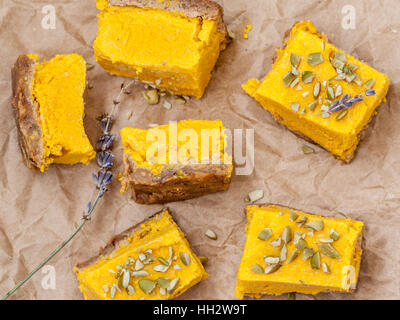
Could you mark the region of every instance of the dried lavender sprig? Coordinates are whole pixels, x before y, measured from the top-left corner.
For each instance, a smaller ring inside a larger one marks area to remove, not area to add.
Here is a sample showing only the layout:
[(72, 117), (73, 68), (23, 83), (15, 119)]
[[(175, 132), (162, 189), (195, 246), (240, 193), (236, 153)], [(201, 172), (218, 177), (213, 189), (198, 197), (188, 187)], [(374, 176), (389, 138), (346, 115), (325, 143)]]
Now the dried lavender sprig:
[(111, 152), (105, 150), (110, 149), (115, 138), (115, 135), (109, 134), (112, 124), (112, 118), (116, 110), (116, 105), (120, 104), (120, 97), (135, 81), (133, 80), (127, 85), (122, 84), (120, 92), (117, 97), (113, 102), (113, 108), (111, 114), (102, 119), (102, 126), (103, 134), (100, 138), (98, 144), (100, 144), (102, 151), (97, 154), (97, 161), (101, 169), (98, 173), (92, 175), (95, 181), (98, 192), (93, 204), (90, 200), (87, 205), (80, 224), (74, 232), (63, 242), (45, 259), (31, 272), (11, 290), (0, 299), (2, 300), (6, 300), (13, 294), (23, 285), (45, 265), (70, 242), (80, 231), (91, 217), (99, 201), (107, 190), (107, 186), (111, 184), (113, 175), (108, 170), (112, 168), (114, 156)]

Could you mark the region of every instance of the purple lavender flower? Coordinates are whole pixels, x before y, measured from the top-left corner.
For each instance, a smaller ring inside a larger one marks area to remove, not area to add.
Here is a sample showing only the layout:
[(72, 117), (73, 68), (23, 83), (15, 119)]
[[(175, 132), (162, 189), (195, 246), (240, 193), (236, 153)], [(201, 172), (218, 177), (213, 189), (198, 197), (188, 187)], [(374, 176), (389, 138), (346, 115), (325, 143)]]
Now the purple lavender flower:
[(98, 153), (97, 154), (97, 161), (99, 166), (103, 169), (108, 169), (112, 167), (113, 165), (114, 156), (112, 153), (108, 152), (100, 152)]
[(116, 136), (115, 134), (110, 134), (104, 133), (100, 138), (98, 142), (98, 147), (103, 151), (110, 149)]

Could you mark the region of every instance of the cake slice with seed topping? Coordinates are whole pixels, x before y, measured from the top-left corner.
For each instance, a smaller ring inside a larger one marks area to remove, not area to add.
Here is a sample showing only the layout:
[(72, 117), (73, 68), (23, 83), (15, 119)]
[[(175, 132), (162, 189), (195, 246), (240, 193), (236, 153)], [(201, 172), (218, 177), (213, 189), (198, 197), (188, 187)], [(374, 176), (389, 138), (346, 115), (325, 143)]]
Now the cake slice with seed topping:
[(164, 300), (171, 299), (181, 294), (208, 276), (200, 260), (192, 250), (185, 236), (173, 219), (168, 210), (165, 209), (138, 225), (113, 238), (107, 246), (95, 257), (83, 263), (78, 264), (74, 269), (78, 280), (80, 289), (87, 300)]
[(296, 24), (291, 30), (289, 38), (285, 43), (284, 48), (278, 50), (276, 59), (270, 71), (262, 81), (251, 79), (242, 86), (245, 91), (271, 113), (273, 117), (295, 133), (320, 145), (336, 157), (346, 162), (351, 162), (363, 131), (377, 111), (378, 106), (384, 101), (389, 87), (389, 78), (371, 67), (338, 49), (328, 42), (325, 34), (319, 34), (313, 24), (309, 21), (304, 21)]
[(259, 297), (266, 294), (273, 295), (295, 292), (307, 294), (315, 294), (326, 291), (351, 292), (356, 288), (358, 277), (362, 251), (361, 246), (363, 223), (355, 220), (339, 218), (327, 218), (275, 205), (252, 205), (247, 207), (247, 215), (248, 223), (246, 227), (247, 238), (237, 277), (235, 295), (241, 299), (245, 296)]

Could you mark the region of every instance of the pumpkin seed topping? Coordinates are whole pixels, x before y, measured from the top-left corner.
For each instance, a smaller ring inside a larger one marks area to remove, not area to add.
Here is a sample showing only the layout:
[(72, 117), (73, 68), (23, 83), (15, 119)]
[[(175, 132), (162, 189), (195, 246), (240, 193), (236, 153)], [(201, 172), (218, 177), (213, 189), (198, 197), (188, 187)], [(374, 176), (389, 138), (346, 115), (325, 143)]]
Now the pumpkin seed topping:
[(334, 240), (335, 241), (337, 241), (340, 237), (339, 233), (338, 233), (333, 229), (331, 229), (329, 234), (330, 238)]
[(289, 258), (287, 264), (288, 262), (288, 264), (292, 262), (299, 256), (300, 252), (301, 251), (296, 250), (294, 251), (293, 251)]
[(178, 285), (178, 283), (180, 279), (178, 278), (174, 279), (173, 279), (169, 285), (167, 289), (168, 293), (172, 293), (176, 288)]
[(317, 251), (318, 252), (314, 253), (311, 259), (311, 265), (312, 269), (320, 269), (320, 253)]
[(319, 242), (324, 243), (332, 243), (334, 240), (330, 238), (321, 238), (320, 237)]
[(275, 256), (265, 256), (264, 258), (264, 262), (269, 265), (272, 264), (276, 264), (280, 262), (280, 258)]
[(307, 154), (311, 154), (315, 152), (316, 151), (312, 148), (306, 145), (303, 145), (302, 148), (303, 153), (307, 155)]
[(287, 248), (285, 244), (284, 244), (281, 249), (280, 252), (279, 257), (281, 262), (285, 261), (287, 257)]
[(269, 239), (272, 235), (272, 230), (269, 228), (265, 228), (265, 229), (261, 231), (258, 235), (258, 239), (263, 240), (261, 241), (265, 241)]
[(166, 272), (169, 268), (169, 266), (161, 265), (155, 265), (157, 266), (153, 267), (153, 270), (157, 272)]
[(270, 274), (277, 271), (281, 266), (280, 262), (279, 264), (277, 264), (271, 265), (265, 268), (265, 272), (266, 274)]
[(298, 228), (299, 227), (302, 227), (307, 221), (307, 217), (305, 216), (301, 216), (297, 223)]
[(115, 285), (114, 284), (111, 288), (110, 293), (110, 298), (113, 299), (114, 299), (116, 293), (116, 289), (117, 290)]
[(137, 271), (141, 270), (144, 266), (144, 264), (138, 259), (137, 261), (136, 259), (135, 267), (135, 271)]
[(302, 251), (303, 250), (306, 248), (307, 244), (307, 243), (304, 239), (300, 238), (295, 245), (296, 248)]
[(215, 240), (219, 239), (218, 238), (217, 234), (213, 231), (209, 229), (208, 229), (205, 234), (205, 236), (209, 238), (210, 239)]
[(281, 237), (278, 237), (278, 238), (270, 242), (270, 245), (274, 247), (280, 247), (282, 242), (282, 241)]
[(291, 63), (294, 68), (297, 68), (299, 65), (301, 60), (301, 56), (292, 53), (290, 59)]
[(254, 265), (251, 270), (252, 273), (264, 273), (264, 269), (258, 264), (254, 264)]
[(297, 103), (293, 103), (290, 107), (294, 112), (298, 112), (300, 107), (301, 106)]
[(313, 89), (313, 94), (314, 98), (317, 98), (319, 96), (321, 87), (321, 83), (320, 82), (316, 82)]
[(137, 271), (131, 272), (131, 276), (136, 277), (140, 277), (149, 275), (149, 273), (147, 271), (143, 270), (139, 271)]
[(338, 121), (342, 120), (347, 114), (348, 112), (348, 110), (345, 109), (341, 111), (336, 118), (337, 122)]
[(170, 264), (168, 261), (161, 257), (159, 257), (158, 260), (160, 262), (164, 265), (167, 266), (171, 265)]
[(335, 94), (333, 88), (329, 86), (327, 88), (327, 95), (330, 100), (333, 100), (335, 98)]
[(291, 72), (293, 71), (289, 71), (283, 78), (283, 81), (286, 88), (288, 88), (296, 78), (296, 76)]
[(304, 261), (308, 260), (310, 258), (314, 255), (314, 252), (312, 248), (305, 248), (303, 251), (303, 257), (302, 257)]
[(94, 65), (89, 63), (86, 63), (86, 70), (88, 71), (93, 69), (94, 67)]
[(328, 244), (318, 244), (318, 246), (322, 253), (327, 256), (331, 258), (336, 259), (340, 258), (341, 256), (339, 253), (332, 245)]
[(133, 286), (132, 285), (128, 285), (127, 289), (126, 290), (128, 294), (129, 295), (133, 295), (135, 292), (135, 290)]
[(316, 231), (322, 231), (324, 227), (324, 222), (321, 220), (317, 220), (313, 221), (308, 221), (310, 222), (306, 223), (306, 226)]
[(286, 226), (283, 231), (282, 234), (282, 239), (286, 245), (287, 244), (292, 240), (292, 232), (290, 227), (288, 226)]
[(122, 288), (127, 288), (129, 284), (130, 278), (130, 274), (129, 270), (125, 270), (122, 277), (121, 276), (122, 280)]
[(331, 271), (328, 265), (324, 262), (322, 264), (322, 268), (324, 273), (331, 273)]
[(263, 198), (264, 196), (264, 191), (260, 189), (256, 190), (254, 190), (250, 192), (249, 191), (248, 197), (251, 202), (254, 202), (259, 200)]
[(311, 53), (307, 58), (307, 62), (312, 66), (315, 66), (320, 64), (324, 62), (324, 60), (321, 52)]
[(315, 77), (315, 73), (311, 71), (304, 71), (302, 74), (302, 79), (303, 83), (311, 83)]
[(148, 103), (148, 104), (153, 105), (155, 105), (159, 103), (159, 95), (157, 90), (155, 89), (151, 90), (146, 90), (142, 92), (143, 96)]
[(376, 80), (372, 78), (373, 79), (369, 79), (364, 85), (364, 86), (367, 90), (371, 90), (373, 87), (376, 81)]
[(296, 221), (299, 216), (297, 213), (291, 210), (289, 216), (290, 221), (292, 221), (292, 222)]
[(308, 108), (312, 111), (314, 111), (317, 105), (317, 101), (315, 101), (311, 103), (308, 105)]
[(209, 258), (208, 260), (208, 257), (203, 256), (199, 256), (199, 259), (203, 266), (205, 266), (208, 262)]
[(185, 266), (186, 266), (190, 265), (191, 261), (189, 254), (184, 252), (180, 252), (179, 255), (182, 262)]
[(335, 94), (335, 98), (336, 98), (340, 97), (343, 93), (343, 89), (341, 85), (339, 85), (336, 87)]
[(153, 280), (147, 279), (140, 279), (138, 283), (141, 290), (146, 294), (150, 294), (154, 289), (156, 285), (156, 284)]
[(166, 278), (161, 278), (161, 277), (157, 279), (157, 285), (161, 288), (165, 289), (168, 288), (169, 284), (170, 284), (171, 280)]

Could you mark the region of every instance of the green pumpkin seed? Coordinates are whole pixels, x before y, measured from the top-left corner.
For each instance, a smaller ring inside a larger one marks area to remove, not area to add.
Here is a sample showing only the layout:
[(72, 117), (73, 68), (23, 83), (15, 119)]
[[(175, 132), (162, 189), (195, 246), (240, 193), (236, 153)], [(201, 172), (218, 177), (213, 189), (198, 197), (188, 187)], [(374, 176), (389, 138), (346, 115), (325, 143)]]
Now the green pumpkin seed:
[(213, 231), (209, 229), (208, 229), (205, 234), (209, 239), (216, 240), (218, 239), (217, 234)]
[(266, 267), (265, 272), (265, 274), (270, 274), (276, 272), (281, 266), (280, 262), (279, 264), (269, 265), (271, 266)]
[(305, 216), (303, 216), (298, 220), (297, 225), (298, 227), (302, 227), (307, 221), (307, 217)]
[(342, 120), (347, 114), (348, 112), (348, 110), (345, 109), (341, 111), (336, 118), (337, 122), (338, 121)]
[(324, 273), (331, 273), (331, 271), (328, 265), (324, 262), (322, 264), (322, 268)]
[(271, 236), (272, 238), (272, 230), (270, 228), (266, 228), (260, 232), (258, 236), (258, 240), (259, 239), (263, 241), (265, 241), (268, 240)]
[(321, 87), (321, 83), (320, 82), (316, 82), (313, 89), (313, 94), (314, 98), (317, 98), (319, 96)]
[(280, 251), (279, 257), (281, 262), (285, 261), (287, 257), (287, 249), (286, 245), (283, 245), (283, 246)]
[(146, 101), (151, 105), (155, 105), (159, 103), (159, 95), (157, 90), (155, 89), (151, 90), (143, 91), (142, 94)]
[(312, 66), (315, 66), (320, 64), (324, 62), (324, 60), (321, 52), (311, 53), (307, 58), (307, 62)]
[(110, 293), (110, 298), (113, 299), (114, 299), (115, 295), (117, 290), (115, 285), (114, 284), (111, 288)]
[(317, 101), (315, 101), (311, 103), (308, 105), (308, 108), (312, 111), (314, 111), (317, 105)]
[(357, 75), (355, 75), (355, 77), (353, 81), (359, 86), (362, 86), (362, 82), (361, 78)]
[(270, 245), (274, 247), (280, 247), (281, 245), (282, 240), (281, 237), (278, 238), (270, 242)]
[(302, 73), (302, 79), (303, 83), (311, 83), (315, 77), (315, 73), (310, 71), (306, 71)]
[(313, 221), (308, 221), (310, 222), (306, 223), (306, 226), (316, 231), (322, 231), (324, 227), (324, 222), (321, 220), (317, 220)]
[(282, 239), (286, 245), (287, 244), (292, 240), (292, 232), (290, 227), (288, 226), (286, 226), (283, 231), (282, 234)]
[(182, 262), (185, 266), (186, 266), (190, 265), (191, 261), (190, 256), (189, 254), (184, 252), (180, 252), (179, 255)]
[(296, 78), (296, 77), (292, 72), (291, 70), (290, 72), (289, 72), (283, 77), (283, 81), (286, 88), (288, 88)]
[(290, 221), (292, 221), (292, 222), (296, 221), (299, 216), (297, 213), (291, 210), (289, 216)]
[(314, 252), (312, 248), (305, 248), (303, 251), (303, 257), (302, 257), (304, 261), (308, 260), (310, 258), (314, 255)]
[(357, 65), (353, 64), (349, 64), (344, 68), (344, 72), (350, 74), (354, 73), (359, 67)]
[(345, 74), (341, 73), (342, 74), (339, 74), (332, 79), (336, 80), (345, 80), (346, 77)]
[(137, 271), (131, 272), (131, 275), (135, 277), (140, 277), (149, 275), (149, 273), (147, 271), (143, 270), (139, 271)]
[(168, 288), (168, 287), (170, 284), (171, 280), (166, 278), (158, 278), (157, 281), (157, 283), (159, 287), (164, 289)]
[(133, 286), (131, 285), (129, 285), (126, 290), (128, 294), (129, 295), (133, 295), (135, 292), (135, 290)]
[(291, 64), (294, 68), (297, 68), (299, 65), (301, 60), (301, 56), (292, 53), (290, 58)]
[(161, 257), (158, 258), (158, 259), (163, 265), (168, 266), (170, 265), (168, 261)]
[(248, 195), (249, 201), (254, 202), (259, 200), (263, 198), (264, 196), (264, 191), (260, 189), (250, 191)]
[(307, 243), (304, 239), (300, 238), (297, 242), (295, 246), (296, 246), (296, 248), (300, 250), (304, 250), (306, 248), (307, 244)]
[(172, 280), (167, 288), (168, 293), (170, 293), (171, 294), (176, 288), (180, 280), (180, 278), (177, 278)]
[(343, 89), (341, 85), (338, 85), (335, 91), (335, 98), (340, 97), (343, 93)]
[(341, 256), (339, 253), (332, 245), (328, 244), (318, 244), (318, 246), (321, 252), (325, 255), (331, 258), (336, 259), (340, 258)]
[(343, 62), (343, 63), (347, 63), (347, 59), (345, 54), (342, 52), (335, 52), (334, 59), (336, 59)]
[(251, 270), (252, 273), (264, 273), (264, 269), (259, 265), (258, 264), (254, 264), (254, 265)]
[(300, 252), (301, 251), (296, 250), (294, 251), (293, 251), (289, 258), (287, 264), (288, 262), (288, 264), (292, 262), (299, 256)]
[(335, 94), (333, 88), (329, 86), (327, 88), (327, 95), (330, 100), (333, 100), (335, 98)]
[(137, 261), (136, 259), (135, 267), (135, 271), (137, 271), (141, 270), (144, 266), (144, 264), (138, 259)]
[[(302, 148), (303, 153), (307, 155), (307, 154), (311, 154), (315, 152), (316, 151), (312, 148), (306, 145), (303, 145)], [(293, 219), (292, 221), (294, 221)], [(297, 220), (297, 217), (296, 218)]]
[(298, 112), (300, 107), (301, 106), (297, 103), (293, 103), (290, 107), (294, 112)]
[(321, 253), (317, 252), (312, 256), (311, 261), (311, 265), (312, 269), (320, 269), (320, 254)]
[(269, 265), (270, 264), (276, 264), (280, 262), (280, 258), (275, 256), (265, 256), (264, 258), (264, 262)]
[(344, 69), (345, 65), (345, 63), (344, 62), (337, 59), (332, 59), (331, 63), (334, 68), (341, 71)]
[(376, 80), (372, 78), (373, 79), (369, 79), (364, 85), (364, 87), (368, 90), (372, 89), (376, 81)]
[(338, 233), (333, 229), (331, 229), (329, 235), (332, 240), (337, 241), (340, 237), (339, 233)]
[(126, 288), (125, 289), (128, 287), (130, 279), (130, 272), (127, 270), (125, 270), (121, 278), (122, 278), (122, 288)]
[(150, 294), (154, 289), (156, 285), (156, 284), (153, 280), (147, 279), (140, 279), (138, 283), (141, 290), (146, 294)]

